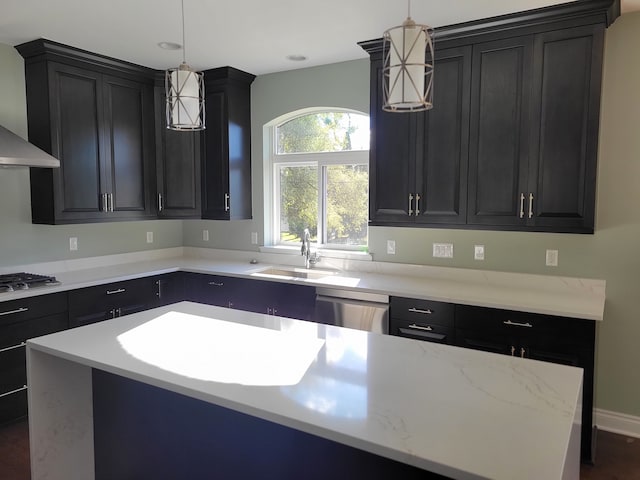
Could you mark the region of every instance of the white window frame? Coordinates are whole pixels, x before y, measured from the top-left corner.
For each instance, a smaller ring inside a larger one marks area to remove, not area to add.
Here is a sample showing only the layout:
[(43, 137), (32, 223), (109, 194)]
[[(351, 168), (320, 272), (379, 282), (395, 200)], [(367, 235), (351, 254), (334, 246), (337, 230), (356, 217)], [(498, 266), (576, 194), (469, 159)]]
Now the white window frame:
[(334, 152), (324, 152), (281, 154), (277, 153), (277, 127), (298, 117), (314, 114), (329, 112), (338, 112), (351, 113), (368, 116), (368, 113), (343, 108), (327, 107), (322, 107), (299, 110), (279, 117), (264, 127), (265, 141), (264, 195), (265, 203), (265, 245), (273, 247), (294, 247), (296, 244), (280, 242), (280, 180), (279, 169), (283, 166), (318, 166), (318, 204), (319, 210), (317, 243), (316, 247), (321, 250), (336, 250), (359, 251), (364, 247), (352, 245), (326, 244), (327, 234), (325, 230), (326, 220), (326, 201), (324, 193), (326, 189), (326, 166), (337, 165), (364, 165), (369, 166), (369, 150), (358, 150)]

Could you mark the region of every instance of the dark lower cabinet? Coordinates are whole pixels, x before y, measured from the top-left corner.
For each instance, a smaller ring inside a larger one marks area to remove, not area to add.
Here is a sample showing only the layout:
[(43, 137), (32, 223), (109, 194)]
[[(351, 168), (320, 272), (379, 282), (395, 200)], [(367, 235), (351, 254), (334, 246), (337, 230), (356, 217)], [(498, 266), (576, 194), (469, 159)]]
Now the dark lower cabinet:
[(449, 303), (398, 297), (390, 297), (390, 334), (398, 336), (439, 343), (454, 344), (454, 313), (455, 305)]
[(461, 347), (579, 367), (584, 370), (583, 385), (581, 458), (584, 462), (594, 460), (593, 411), (595, 348), (595, 322), (586, 320), (560, 317), (478, 307), (455, 305), (455, 344)]
[(206, 274), (188, 273), (185, 280), (186, 298), (191, 301), (241, 310), (280, 316), (303, 320), (312, 320), (315, 303), (315, 287), (304, 285), (295, 285), (283, 283)]
[(27, 412), (27, 389), (25, 343), (27, 339), (53, 333), (68, 328), (67, 299), (67, 293), (58, 293), (0, 303), (0, 424), (6, 423), (25, 416)]
[(185, 272), (174, 272), (157, 276), (152, 278), (155, 289), (155, 302), (152, 306), (162, 306), (183, 301), (185, 300)]
[(146, 277), (137, 279), (78, 289), (69, 292), (69, 327), (72, 328), (102, 321), (145, 310), (158, 306), (158, 286), (154, 277)]

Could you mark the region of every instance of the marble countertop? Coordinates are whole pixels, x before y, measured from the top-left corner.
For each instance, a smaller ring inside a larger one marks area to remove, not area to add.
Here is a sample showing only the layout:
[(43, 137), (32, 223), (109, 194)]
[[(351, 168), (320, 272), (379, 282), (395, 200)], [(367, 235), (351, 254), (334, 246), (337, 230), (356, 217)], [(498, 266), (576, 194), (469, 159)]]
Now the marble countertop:
[[(181, 270), (193, 272), (225, 275), (336, 288), (407, 297), (592, 320), (603, 320), (605, 297), (605, 281), (601, 280), (440, 267), (346, 260), (342, 261), (324, 260), (317, 270), (331, 273), (314, 279), (279, 277), (262, 273), (264, 269), (297, 266), (303, 263), (299, 256), (180, 247), (170, 249), (13, 267), (0, 267), (0, 273), (21, 270), (37, 273), (55, 275), (62, 284), (24, 291), (0, 294), (0, 302), (60, 291), (68, 290)], [(250, 260), (257, 260), (258, 264), (251, 264)]]
[(29, 340), (27, 347), (89, 367), (96, 368), (203, 400), (457, 479), (566, 479), (568, 464), (577, 465), (580, 451), (569, 446), (580, 433), (575, 427), (581, 397), (582, 369), (336, 327), (185, 302)]

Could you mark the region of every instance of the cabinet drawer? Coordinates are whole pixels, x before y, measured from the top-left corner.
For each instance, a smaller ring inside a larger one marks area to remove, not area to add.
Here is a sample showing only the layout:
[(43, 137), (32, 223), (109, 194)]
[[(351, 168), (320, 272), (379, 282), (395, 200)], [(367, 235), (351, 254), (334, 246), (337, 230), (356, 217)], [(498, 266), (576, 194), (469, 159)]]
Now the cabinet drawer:
[(391, 318), (390, 321), (390, 334), (392, 335), (439, 343), (454, 344), (454, 328), (449, 326), (445, 326), (434, 324), (430, 324), (426, 322), (416, 322)]
[(62, 330), (68, 328), (68, 321), (67, 312), (57, 314), (25, 321), (14, 323), (0, 327), (0, 349), (15, 346), (28, 339)]
[(22, 417), (26, 416), (27, 412), (27, 389), (22, 389), (4, 396), (0, 397), (0, 425)]
[(109, 307), (116, 307), (129, 304), (146, 303), (152, 303), (156, 298), (156, 292), (154, 279), (150, 277), (146, 277), (138, 279), (119, 282), (75, 290), (69, 293), (69, 309), (72, 317), (84, 312), (94, 312)]
[(456, 327), (469, 330), (482, 330), (506, 335), (533, 336), (543, 334), (547, 336), (562, 335), (565, 342), (576, 342), (591, 338), (591, 321), (578, 319), (552, 316), (538, 314), (488, 308), (456, 305)]
[(67, 293), (56, 293), (3, 302), (0, 303), (0, 326), (44, 316), (63, 312), (67, 310)]
[(26, 366), (25, 345), (18, 344), (6, 350), (0, 349), (0, 395), (4, 395), (8, 392), (18, 389), (26, 384)]
[(391, 297), (390, 302), (390, 318), (399, 319), (426, 325), (437, 325), (449, 327), (453, 327), (454, 323), (455, 304), (434, 301), (397, 297)]

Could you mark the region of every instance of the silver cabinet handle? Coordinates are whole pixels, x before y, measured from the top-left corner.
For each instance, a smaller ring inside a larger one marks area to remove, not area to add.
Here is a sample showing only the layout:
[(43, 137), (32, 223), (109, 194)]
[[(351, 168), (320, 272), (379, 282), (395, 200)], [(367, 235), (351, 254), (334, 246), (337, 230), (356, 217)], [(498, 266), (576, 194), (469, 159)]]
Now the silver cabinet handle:
[(210, 282), (207, 284), (214, 286), (224, 286), (224, 283), (223, 282), (217, 283), (219, 282), (212, 282), (214, 281)]
[(104, 193), (99, 196), (101, 196), (102, 206), (102, 211), (104, 212), (108, 212), (107, 195), (108, 194)]
[(415, 216), (419, 216), (420, 212), (420, 207), (419, 203), (421, 199), (421, 197), (417, 192), (416, 194), (416, 203)]
[(122, 288), (120, 288), (116, 290), (107, 290), (106, 293), (108, 295), (117, 294), (122, 293), (126, 291), (126, 289)]
[(161, 212), (162, 212), (163, 208), (163, 198), (161, 193), (158, 193), (158, 211)]
[(515, 346), (512, 345), (511, 348), (511, 356), (515, 356), (515, 350), (516, 350)]
[(521, 359), (522, 358), (526, 357), (525, 356), (526, 351), (524, 347), (521, 347), (520, 352)]
[(524, 213), (525, 215), (524, 209), (524, 205), (525, 197), (524, 193), (521, 193), (520, 198), (520, 212), (519, 216), (520, 218), (524, 218)]
[(508, 321), (503, 321), (503, 324), (511, 326), (515, 326), (531, 328), (534, 326), (528, 322), (526, 323), (513, 322), (510, 320), (506, 320)]
[(162, 297), (162, 282), (163, 281), (159, 280), (155, 282), (158, 288), (157, 289), (156, 296), (161, 299)]
[(425, 310), (419, 309), (412, 307), (413, 308), (409, 308), (408, 311), (414, 313), (418, 313), (422, 314), (429, 315), (433, 313), (430, 309)]
[(108, 195), (109, 203), (109, 211), (111, 212), (115, 211), (114, 210), (113, 193), (109, 193)]
[(8, 315), (12, 314), (21, 313), (25, 312), (29, 310), (27, 307), (20, 307), (20, 308), (13, 310), (2, 312), (0, 312), (0, 316)]
[(229, 211), (229, 201), (230, 197), (228, 193), (225, 193), (225, 211)]
[(434, 330), (431, 328), (433, 327), (427, 326), (426, 327), (418, 325), (414, 323), (414, 324), (409, 325), (408, 327), (414, 329), (429, 331), (430, 331)]
[(8, 347), (7, 347), (0, 349), (0, 353), (7, 351), (12, 350), (19, 348), (25, 347), (26, 345), (26, 343), (25, 342), (21, 342), (20, 344), (15, 345)]
[(409, 194), (408, 199), (408, 215), (411, 216), (413, 215), (413, 208), (412, 210), (413, 202), (413, 194)]
[(530, 220), (533, 216), (533, 205), (534, 195), (531, 193), (529, 193), (529, 208), (528, 217)]
[(27, 385), (23, 385), (23, 386), (17, 389), (0, 394), (0, 398), (17, 393), (22, 391), (27, 390)]

